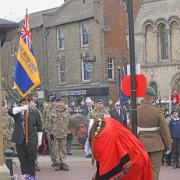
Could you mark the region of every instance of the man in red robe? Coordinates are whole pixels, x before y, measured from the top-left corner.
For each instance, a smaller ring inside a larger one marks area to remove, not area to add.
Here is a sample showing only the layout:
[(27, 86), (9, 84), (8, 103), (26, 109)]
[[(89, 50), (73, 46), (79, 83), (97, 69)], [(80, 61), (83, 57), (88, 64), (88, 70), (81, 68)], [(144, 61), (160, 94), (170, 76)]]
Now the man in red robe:
[[(153, 180), (151, 164), (150, 160), (146, 151), (142, 144), (129, 130), (124, 127), (118, 122), (108, 115), (105, 115), (105, 117), (97, 118), (92, 126), (89, 139), (90, 139), (91, 148), (93, 153), (94, 158), (96, 162), (97, 167), (97, 171), (92, 180), (119, 180), (117, 179), (126, 180)], [(76, 134), (80, 134), (81, 130), (78, 126), (79, 125), (86, 122), (70, 122), (70, 129), (73, 129)], [(76, 124), (75, 128), (72, 126)], [(79, 131), (79, 133), (76, 132)]]

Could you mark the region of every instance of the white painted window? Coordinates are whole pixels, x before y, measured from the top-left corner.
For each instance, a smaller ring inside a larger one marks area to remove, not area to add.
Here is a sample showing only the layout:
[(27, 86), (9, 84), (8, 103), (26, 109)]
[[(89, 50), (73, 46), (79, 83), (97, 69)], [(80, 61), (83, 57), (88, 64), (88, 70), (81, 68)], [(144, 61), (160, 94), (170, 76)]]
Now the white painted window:
[(57, 29), (57, 46), (58, 50), (64, 50), (64, 30), (62, 26), (58, 26)]
[(65, 62), (58, 61), (58, 73), (59, 83), (61, 83), (65, 82)]
[(108, 58), (108, 80), (114, 80), (114, 63), (112, 58)]
[(88, 46), (89, 42), (89, 38), (87, 24), (86, 22), (82, 22), (81, 24), (80, 22), (80, 33), (81, 43), (81, 47)]
[(82, 81), (90, 81), (90, 77), (91, 73), (88, 69), (88, 63), (90, 63), (83, 58), (82, 59)]

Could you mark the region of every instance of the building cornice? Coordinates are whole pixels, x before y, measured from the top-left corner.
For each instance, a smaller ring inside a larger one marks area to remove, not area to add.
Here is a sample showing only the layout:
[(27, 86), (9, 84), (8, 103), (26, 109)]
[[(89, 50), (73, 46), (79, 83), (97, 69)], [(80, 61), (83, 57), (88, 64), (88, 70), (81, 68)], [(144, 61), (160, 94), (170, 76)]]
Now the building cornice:
[(171, 66), (180, 66), (180, 62), (176, 61), (177, 62), (171, 62), (167, 61), (169, 62), (161, 62), (155, 63), (149, 64), (151, 63), (145, 64), (141, 64), (141, 67), (144, 68), (160, 67)]
[(152, 3), (156, 2), (154, 3), (157, 3), (157, 1), (165, 1), (163, 0), (143, 0), (142, 4)]

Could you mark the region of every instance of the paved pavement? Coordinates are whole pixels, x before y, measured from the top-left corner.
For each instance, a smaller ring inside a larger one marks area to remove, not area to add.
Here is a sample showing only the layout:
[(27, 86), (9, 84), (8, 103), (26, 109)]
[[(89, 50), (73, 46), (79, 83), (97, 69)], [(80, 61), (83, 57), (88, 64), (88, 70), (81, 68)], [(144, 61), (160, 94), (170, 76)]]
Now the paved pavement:
[[(68, 156), (67, 159), (67, 164), (69, 165), (70, 171), (66, 172), (64, 171), (60, 171), (56, 172), (53, 167), (51, 167), (50, 157), (48, 156), (40, 156), (39, 159), (39, 167), (41, 168), (41, 172), (37, 172), (38, 180), (91, 180), (91, 178), (95, 172), (96, 168), (91, 165), (91, 160), (84, 157), (83, 152), (82, 150), (74, 150), (73, 152), (73, 156)], [(172, 167), (167, 167), (163, 166), (161, 169), (160, 178), (160, 180), (180, 180), (180, 169), (172, 169)], [(15, 173), (20, 173), (19, 164), (18, 160), (16, 159), (14, 159), (15, 163)]]

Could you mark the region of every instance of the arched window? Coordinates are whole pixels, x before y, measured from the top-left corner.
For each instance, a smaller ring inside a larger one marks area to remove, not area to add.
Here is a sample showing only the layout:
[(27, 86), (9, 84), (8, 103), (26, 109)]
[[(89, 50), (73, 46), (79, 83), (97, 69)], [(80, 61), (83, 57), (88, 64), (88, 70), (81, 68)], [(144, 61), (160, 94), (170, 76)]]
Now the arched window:
[(156, 33), (154, 33), (152, 25), (151, 26), (150, 24), (146, 26), (145, 30), (146, 34), (145, 39), (146, 55), (146, 59), (147, 63), (150, 62), (156, 62), (157, 60), (157, 42)]
[(180, 31), (178, 23), (174, 21), (175, 22), (172, 22), (170, 26), (171, 28), (171, 46), (172, 60), (180, 60)]
[(166, 28), (166, 26), (162, 23), (160, 23), (158, 27), (159, 33), (159, 48), (160, 58), (163, 59), (167, 59), (169, 58), (168, 47), (168, 34)]

